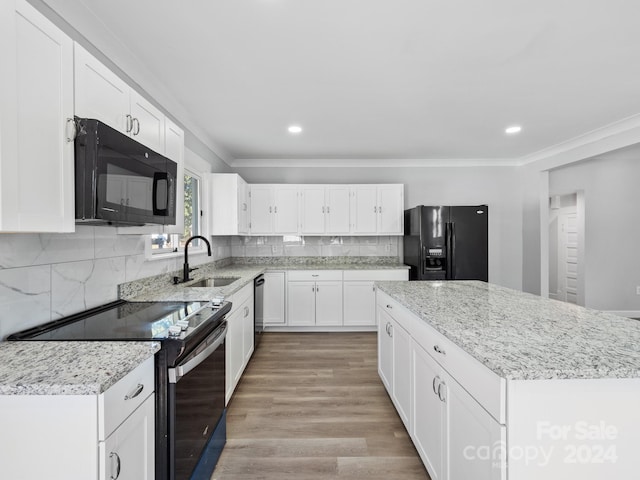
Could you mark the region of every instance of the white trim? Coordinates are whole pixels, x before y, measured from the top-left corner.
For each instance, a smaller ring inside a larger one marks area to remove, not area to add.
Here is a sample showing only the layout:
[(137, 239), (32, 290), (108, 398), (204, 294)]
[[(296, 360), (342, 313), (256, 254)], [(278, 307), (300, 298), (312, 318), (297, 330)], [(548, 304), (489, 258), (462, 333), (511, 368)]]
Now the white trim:
[(516, 164), (521, 166), (540, 163), (539, 170), (547, 170), (579, 161), (640, 142), (640, 113), (623, 119), (541, 150), (517, 159)]
[(266, 332), (375, 332), (378, 330), (377, 326), (357, 326), (353, 325), (335, 326), (290, 326), (286, 325), (282, 326), (270, 325), (265, 325), (264, 330)]
[(539, 173), (539, 187), (540, 233), (540, 296), (544, 298), (549, 298), (549, 171), (544, 171)]
[(640, 318), (640, 311), (604, 311), (607, 313), (613, 314), (619, 316), (631, 318)]
[(403, 167), (514, 167), (519, 165), (515, 159), (397, 159), (391, 158), (377, 159), (357, 158), (335, 159), (324, 159), (320, 158), (306, 159), (295, 158), (289, 159), (266, 159), (255, 158), (253, 159), (236, 159), (230, 165), (235, 168), (252, 167), (308, 167), (312, 168), (319, 167), (386, 167), (390, 168)]

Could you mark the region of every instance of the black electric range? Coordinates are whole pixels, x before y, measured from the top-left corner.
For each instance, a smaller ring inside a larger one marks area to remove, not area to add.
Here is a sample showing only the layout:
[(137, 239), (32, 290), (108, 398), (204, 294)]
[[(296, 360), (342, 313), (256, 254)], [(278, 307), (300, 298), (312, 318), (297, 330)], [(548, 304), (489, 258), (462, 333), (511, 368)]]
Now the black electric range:
[(12, 341), (159, 341), (162, 349), (155, 356), (156, 430), (156, 480), (185, 480), (191, 478), (209, 478), (226, 438), (224, 403), (225, 383), (225, 339), (227, 326), (225, 316), (231, 309), (231, 302), (214, 303), (209, 301), (181, 302), (129, 302), (120, 300), (11, 335), (6, 339)]

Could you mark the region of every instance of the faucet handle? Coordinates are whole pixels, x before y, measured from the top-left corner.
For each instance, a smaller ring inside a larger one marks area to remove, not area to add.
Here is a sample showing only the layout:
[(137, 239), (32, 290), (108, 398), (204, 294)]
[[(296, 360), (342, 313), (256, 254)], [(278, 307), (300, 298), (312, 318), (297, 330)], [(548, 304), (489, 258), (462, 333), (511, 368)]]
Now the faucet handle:
[(193, 268), (189, 268), (189, 272), (191, 272), (199, 269), (199, 267), (195, 267)]

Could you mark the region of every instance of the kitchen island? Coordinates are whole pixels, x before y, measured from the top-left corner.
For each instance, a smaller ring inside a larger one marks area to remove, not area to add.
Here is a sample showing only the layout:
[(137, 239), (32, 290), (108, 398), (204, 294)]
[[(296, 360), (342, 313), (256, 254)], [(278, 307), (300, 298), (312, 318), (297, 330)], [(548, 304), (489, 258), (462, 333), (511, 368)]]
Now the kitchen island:
[(378, 282), (379, 369), (381, 377), (433, 480), (497, 479), (526, 480), (537, 478), (554, 479), (636, 479), (640, 464), (640, 322), (480, 282)]

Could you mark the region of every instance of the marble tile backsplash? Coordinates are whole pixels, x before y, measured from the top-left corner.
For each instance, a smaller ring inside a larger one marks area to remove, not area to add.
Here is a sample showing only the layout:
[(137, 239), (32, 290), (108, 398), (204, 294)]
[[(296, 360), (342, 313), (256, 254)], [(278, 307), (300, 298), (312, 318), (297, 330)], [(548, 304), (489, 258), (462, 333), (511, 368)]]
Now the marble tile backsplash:
[[(146, 257), (145, 248), (148, 237), (143, 235), (118, 235), (114, 227), (77, 226), (74, 234), (0, 234), (0, 340), (15, 332), (116, 300), (118, 284), (164, 274), (174, 274), (182, 268), (183, 255), (151, 260)], [(212, 258), (190, 250), (189, 261), (191, 266), (234, 258), (257, 257), (397, 257), (401, 237), (353, 237), (349, 236), (319, 237), (296, 236), (274, 237), (226, 237), (211, 237)]]
[(284, 236), (277, 237), (266, 236), (236, 237), (231, 237), (231, 257), (275, 257), (298, 256), (310, 257), (315, 256), (321, 257), (338, 256), (399, 256), (398, 246), (402, 237), (390, 236)]
[[(99, 227), (77, 226), (74, 234), (0, 234), (0, 340), (15, 332), (116, 300), (118, 284), (142, 278), (176, 271), (182, 268), (183, 259), (182, 255), (169, 258), (148, 260), (145, 254), (145, 243), (148, 237), (141, 235), (118, 235), (114, 227)], [(214, 260), (231, 257), (231, 237), (214, 237), (212, 241), (212, 255)], [(209, 262), (212, 258), (191, 251), (189, 261), (192, 266)]]

